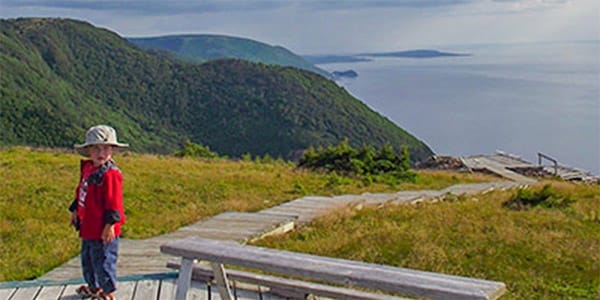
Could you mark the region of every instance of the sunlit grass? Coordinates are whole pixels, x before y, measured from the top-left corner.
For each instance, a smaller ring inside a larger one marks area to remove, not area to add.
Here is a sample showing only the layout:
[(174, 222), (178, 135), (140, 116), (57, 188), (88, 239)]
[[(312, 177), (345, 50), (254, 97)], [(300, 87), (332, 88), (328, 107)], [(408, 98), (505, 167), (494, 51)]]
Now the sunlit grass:
[[(206, 161), (165, 156), (124, 153), (114, 156), (117, 164), (124, 174), (124, 200), (127, 222), (124, 228), (124, 237), (136, 239), (145, 238), (173, 231), (180, 227), (225, 211), (256, 211), (307, 195), (326, 195), (371, 192), (393, 192), (403, 189), (422, 189), (441, 188), (460, 182), (496, 180), (492, 177), (481, 177), (477, 175), (446, 172), (419, 172), (418, 183), (393, 187), (383, 184), (368, 184), (354, 179), (334, 180), (329, 175), (297, 170), (293, 164), (280, 162), (267, 164), (221, 160)], [(80, 157), (69, 151), (35, 150), (24, 148), (0, 149), (0, 252), (0, 281), (29, 279), (34, 278), (61, 264), (78, 253), (79, 241), (77, 234), (69, 225), (69, 215), (67, 208), (74, 197), (74, 189), (78, 182)]]
[(504, 208), (502, 204), (515, 195), (516, 191), (496, 192), (444, 202), (414, 205), (389, 205), (382, 207), (350, 208), (325, 216), (290, 234), (266, 239), (255, 243), (263, 246), (423, 270), (501, 281), (506, 283), (508, 288), (506, 299), (598, 299), (600, 279), (600, 186), (549, 182), (556, 195), (574, 200), (569, 207), (559, 209), (535, 207), (528, 210), (516, 211)]

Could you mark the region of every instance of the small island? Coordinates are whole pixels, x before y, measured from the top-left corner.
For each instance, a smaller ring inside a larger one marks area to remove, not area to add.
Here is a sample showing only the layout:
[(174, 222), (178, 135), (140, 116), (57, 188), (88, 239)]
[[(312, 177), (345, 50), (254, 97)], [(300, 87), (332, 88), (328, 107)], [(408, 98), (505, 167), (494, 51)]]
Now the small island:
[(444, 52), (436, 50), (429, 50), (420, 49), (416, 50), (412, 50), (394, 52), (376, 53), (367, 53), (359, 54), (359, 56), (376, 57), (393, 57), (414, 58), (427, 58), (446, 57), (469, 56), (471, 56), (471, 54)]
[(334, 78), (334, 79), (347, 78), (354, 78), (358, 77), (358, 73), (356, 71), (352, 70), (346, 70), (344, 71), (333, 71), (332, 74)]
[(307, 61), (313, 64), (322, 64), (343, 63), (364, 62), (371, 61), (371, 59), (355, 56), (357, 55), (304, 55), (303, 58)]
[(364, 53), (344, 55), (307, 55), (303, 56), (304, 59), (313, 64), (323, 64), (342, 63), (365, 62), (371, 61), (372, 58), (383, 57), (408, 58), (414, 58), (421, 59), (428, 58), (451, 57), (459, 57), (472, 56), (472, 54), (464, 53), (459, 53), (445, 52), (437, 50), (421, 49), (413, 50), (391, 52), (386, 52)]

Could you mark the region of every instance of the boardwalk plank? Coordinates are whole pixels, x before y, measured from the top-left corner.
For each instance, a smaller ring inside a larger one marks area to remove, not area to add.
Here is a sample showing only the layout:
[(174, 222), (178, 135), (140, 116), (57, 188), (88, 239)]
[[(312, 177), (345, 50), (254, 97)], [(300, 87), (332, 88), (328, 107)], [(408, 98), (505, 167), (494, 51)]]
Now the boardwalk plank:
[(157, 299), (175, 299), (176, 287), (176, 279), (165, 279), (161, 281), (159, 298)]
[(61, 285), (59, 286), (46, 286), (42, 287), (40, 291), (35, 300), (54, 300), (59, 299), (65, 288), (65, 286)]
[(116, 299), (123, 300), (132, 300), (135, 290), (136, 286), (136, 282), (134, 281), (128, 281), (124, 282), (119, 283), (116, 291), (114, 294)]
[(12, 288), (8, 288), (10, 289), (0, 289), (0, 299), (9, 299), (11, 295), (15, 292), (16, 289)]
[(63, 289), (61, 296), (59, 299), (62, 300), (75, 300), (75, 299), (79, 300), (82, 298), (76, 294), (76, 289), (81, 285), (79, 284), (69, 284), (71, 285), (66, 285)]
[(137, 282), (137, 284), (133, 300), (147, 300), (156, 299), (159, 292), (159, 288), (160, 282), (159, 280), (141, 280)]
[(237, 289), (235, 292), (236, 299), (243, 300), (256, 300), (260, 299), (260, 296), (257, 291), (253, 291), (247, 290)]
[(206, 284), (203, 282), (192, 281), (191, 284), (190, 288), (188, 291), (186, 300), (194, 300), (221, 299), (218, 293), (218, 290), (215, 286), (211, 289), (213, 293), (211, 298), (208, 297), (208, 292)]
[(34, 287), (20, 288), (19, 287), (12, 297), (11, 300), (33, 300), (39, 291), (40, 289), (39, 285)]

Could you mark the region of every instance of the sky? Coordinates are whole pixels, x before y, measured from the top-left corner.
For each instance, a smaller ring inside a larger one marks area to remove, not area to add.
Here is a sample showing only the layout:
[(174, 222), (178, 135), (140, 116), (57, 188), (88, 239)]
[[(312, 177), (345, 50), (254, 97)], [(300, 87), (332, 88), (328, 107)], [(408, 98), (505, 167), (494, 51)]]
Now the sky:
[(595, 40), (600, 40), (600, 1), (596, 0), (356, 0), (328, 0), (324, 1), (308, 0), (245, 0), (205, 0), (201, 1), (181, 0), (132, 0), (124, 1), (106, 0), (100, 1), (78, 0), (0, 0), (0, 18), (35, 17), (55, 17), (79, 19), (115, 32), (124, 37), (140, 37), (179, 34), (219, 34), (248, 38), (269, 44), (282, 46), (300, 54), (339, 54), (369, 51), (397, 51), (420, 48), (441, 48), (457, 45)]

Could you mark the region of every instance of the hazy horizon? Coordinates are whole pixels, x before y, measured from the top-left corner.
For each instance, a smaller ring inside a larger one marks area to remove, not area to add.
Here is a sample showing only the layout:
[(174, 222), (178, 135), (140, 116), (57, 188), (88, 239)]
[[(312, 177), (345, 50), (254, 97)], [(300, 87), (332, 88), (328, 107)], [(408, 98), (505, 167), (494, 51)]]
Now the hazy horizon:
[(600, 1), (588, 0), (408, 0), (385, 0), (371, 1), (361, 0), (339, 1), (293, 0), (285, 1), (263, 0), (250, 1), (232, 0), (221, 1), (213, 0), (200, 1), (180, 0), (166, 2), (157, 0), (118, 1), (62, 0), (0, 0), (0, 18), (37, 17), (50, 17), (71, 18), (89, 22), (95, 26), (111, 30), (124, 37), (143, 37), (182, 34), (217, 34), (246, 38), (277, 46), (281, 46), (303, 55), (316, 54), (370, 52), (385, 52), (409, 49), (448, 47), (455, 45), (471, 45), (497, 43), (518, 43), (586, 40), (595, 41), (600, 40)]

